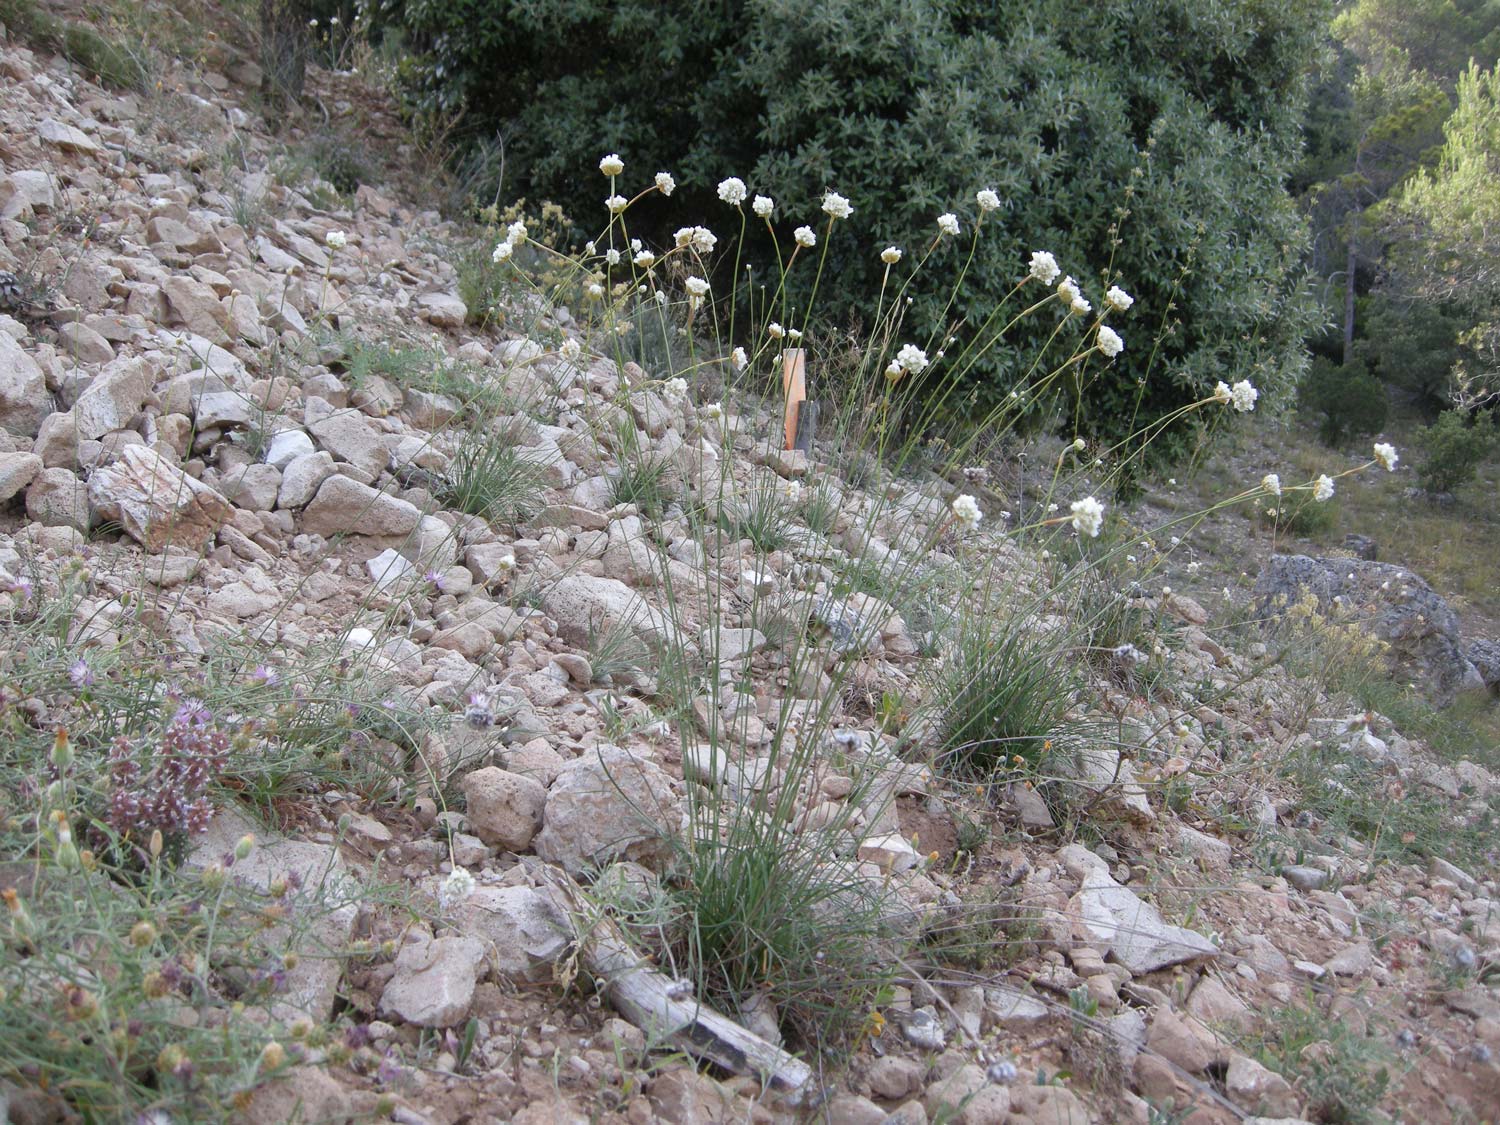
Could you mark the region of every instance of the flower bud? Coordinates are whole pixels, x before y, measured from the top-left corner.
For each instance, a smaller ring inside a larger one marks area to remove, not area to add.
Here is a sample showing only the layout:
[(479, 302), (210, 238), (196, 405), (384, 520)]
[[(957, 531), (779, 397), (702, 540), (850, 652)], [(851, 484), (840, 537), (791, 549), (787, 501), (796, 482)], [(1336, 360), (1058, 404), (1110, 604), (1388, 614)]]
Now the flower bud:
[(165, 997), (170, 991), (170, 985), (162, 973), (154, 971), (145, 975), (142, 980), (142, 991), (148, 999), (159, 999)]
[(247, 833), (238, 840), (234, 849), (234, 856), (237, 861), (243, 861), (251, 854), (256, 842), (253, 834)]
[(160, 857), (164, 844), (162, 833), (159, 829), (153, 829), (152, 833), (149, 839), (148, 851), (152, 859), (156, 859)]
[(286, 1061), (286, 1051), (278, 1042), (272, 1040), (265, 1045), (260, 1055), (259, 1066), (264, 1071), (272, 1071), (280, 1068)]
[(145, 948), (153, 943), (157, 936), (157, 930), (151, 922), (143, 920), (137, 923), (130, 931), (130, 943), (137, 948)]
[(60, 728), (57, 732), (51, 754), (51, 763), (60, 771), (65, 770), (73, 764), (74, 758), (68, 732), (65, 728)]
[(227, 878), (226, 873), (222, 865), (215, 863), (202, 870), (201, 877), (204, 886), (211, 891), (216, 891), (224, 886)]

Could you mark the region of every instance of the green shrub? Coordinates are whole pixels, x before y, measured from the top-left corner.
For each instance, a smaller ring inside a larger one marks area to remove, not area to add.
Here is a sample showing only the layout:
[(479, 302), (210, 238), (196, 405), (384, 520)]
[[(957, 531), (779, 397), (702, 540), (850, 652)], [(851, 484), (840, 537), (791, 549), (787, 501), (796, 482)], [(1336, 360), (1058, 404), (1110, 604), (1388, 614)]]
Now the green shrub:
[(57, 52), (102, 82), (125, 89), (146, 90), (151, 77), (142, 48), (134, 50), (84, 24), (60, 19), (35, 0), (0, 0), (0, 20), (10, 32), (43, 49)]
[(1327, 444), (1334, 447), (1344, 446), (1358, 439), (1379, 433), (1386, 423), (1389, 408), (1385, 386), (1371, 374), (1363, 360), (1340, 366), (1318, 356), (1312, 362), (1301, 384), (1299, 398), (1300, 408), (1318, 417), (1319, 436)]
[(1448, 410), (1439, 415), (1436, 423), (1420, 431), (1414, 440), (1424, 457), (1416, 465), (1417, 476), (1425, 489), (1432, 492), (1445, 492), (1454, 490), (1473, 478), (1478, 468), (1500, 443), (1492, 412), (1481, 411), (1471, 419), (1462, 411)]
[(523, 454), (510, 434), (474, 431), (467, 436), (449, 465), (440, 498), (443, 503), (493, 522), (517, 523), (540, 509), (545, 483), (545, 466)]
[(1466, 317), (1441, 303), (1416, 301), (1404, 306), (1394, 301), (1372, 298), (1370, 311), (1363, 322), (1364, 338), (1356, 343), (1356, 352), (1368, 361), (1374, 373), (1386, 384), (1409, 392), (1426, 408), (1439, 408), (1446, 405), (1452, 370), (1462, 354), (1458, 338), (1468, 325)]
[[(776, 245), (786, 254), (795, 225), (820, 223), (814, 200), (833, 188), (854, 202), (848, 229), (821, 236), (822, 269), (795, 270), (771, 320), (808, 308), (817, 272), (840, 281), (818, 291), (821, 324), (838, 328), (874, 307), (886, 275), (879, 248), (898, 243), (908, 256), (891, 274), (894, 287), (933, 245), (930, 265), (908, 288), (907, 336), (926, 344), (957, 327), (968, 339), (998, 330), (986, 320), (1018, 279), (1031, 250), (1051, 249), (1099, 307), (1104, 286), (1118, 280), (1140, 300), (1121, 358), (1080, 371), (1070, 427), (1117, 436), (1209, 392), (1217, 381), (1251, 377), (1274, 399), (1298, 370), (1309, 306), (1300, 287), (1302, 227), (1281, 183), (1297, 147), (1301, 78), (1321, 31), (1322, 5), (1189, 4), (1182, 0), (1115, 0), (1083, 9), (1051, 0), (992, 6), (964, 0), (784, 0), (722, 5), (653, 2), (381, 0), (374, 23), (401, 34), (420, 53), (405, 69), (412, 105), (436, 115), (463, 109), (475, 137), (506, 129), (511, 190), (558, 199), (597, 232), (609, 184), (593, 172), (603, 152), (624, 154), (628, 197), (666, 168), (681, 182), (670, 204), (651, 198), (632, 210), (631, 233), (663, 245), (682, 222), (704, 222), (728, 236), (741, 218), (714, 197), (715, 184), (730, 173), (785, 204), (773, 219), (777, 243), (753, 220), (746, 253), (758, 276), (775, 278)], [(1025, 375), (1052, 326), (1040, 319), (1017, 328), (964, 377), (978, 407), (998, 401)], [(978, 188), (993, 188), (1003, 201), (969, 260)], [(948, 210), (958, 215), (962, 236), (936, 240), (935, 218)], [(716, 291), (745, 263), (721, 256)], [(962, 292), (950, 304), (948, 280), (966, 270)], [(1175, 447), (1171, 434), (1150, 446), (1154, 458)], [(1103, 279), (1084, 263), (1112, 257)]]

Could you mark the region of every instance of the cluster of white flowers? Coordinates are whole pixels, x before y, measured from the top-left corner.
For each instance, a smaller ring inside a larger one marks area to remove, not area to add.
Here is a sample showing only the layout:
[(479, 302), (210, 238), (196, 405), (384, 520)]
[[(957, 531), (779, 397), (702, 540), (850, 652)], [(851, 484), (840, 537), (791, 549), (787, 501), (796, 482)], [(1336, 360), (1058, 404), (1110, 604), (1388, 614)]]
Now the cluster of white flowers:
[(1112, 309), (1123, 312), (1128, 310), (1134, 304), (1134, 298), (1116, 284), (1108, 290), (1105, 296), (1105, 303)]
[(752, 203), (752, 210), (759, 218), (769, 220), (774, 210), (775, 204), (773, 198), (762, 195), (756, 195)]
[(717, 193), (720, 200), (733, 206), (739, 206), (747, 197), (747, 189), (745, 183), (737, 177), (730, 177), (721, 181), (717, 186)]
[(1120, 335), (1107, 326), (1101, 325), (1098, 330), (1097, 337), (1099, 350), (1107, 357), (1113, 358), (1122, 352), (1124, 347), (1124, 341)]
[(510, 258), (513, 252), (513, 245), (507, 240), (502, 240), (496, 246), (492, 254), (492, 262), (498, 264)]
[(582, 351), (581, 346), (578, 340), (573, 338), (569, 338), (561, 345), (560, 353), (563, 358), (571, 362), (577, 360), (580, 356)]
[(803, 487), (801, 483), (795, 480), (788, 480), (782, 486), (783, 494), (790, 503), (795, 504), (799, 502), (802, 495)]
[(895, 363), (900, 366), (902, 370), (913, 375), (919, 374), (929, 365), (929, 359), (925, 352), (914, 344), (906, 344), (899, 349), (895, 357)]
[(887, 247), (882, 251), (880, 256), (882, 261), (889, 266), (897, 263), (901, 260), (902, 254), (902, 250), (898, 247), (893, 245)]
[(1062, 300), (1068, 303), (1070, 312), (1080, 315), (1087, 314), (1091, 309), (1090, 303), (1084, 298), (1078, 285), (1074, 278), (1067, 276), (1057, 285), (1057, 293)]
[(735, 372), (741, 372), (749, 365), (749, 359), (744, 347), (735, 347), (731, 354), (731, 364)]
[(711, 403), (704, 406), (702, 410), (703, 415), (707, 420), (716, 422), (722, 420), (724, 412), (721, 403)]
[(591, 298), (600, 299), (604, 296), (604, 287), (598, 282), (592, 282), (587, 287), (586, 292)]
[(1100, 534), (1103, 520), (1104, 505), (1093, 496), (1071, 503), (1071, 525), (1078, 534), (1096, 537)]
[(617, 194), (612, 194), (605, 199), (605, 205), (608, 211), (612, 214), (618, 214), (623, 212), (628, 204), (628, 200), (624, 196)]
[(1055, 258), (1050, 252), (1042, 251), (1036, 251), (1031, 254), (1028, 276), (1046, 285), (1051, 285), (1057, 278), (1061, 272)]
[(794, 238), (798, 245), (803, 247), (810, 248), (815, 247), (817, 239), (816, 235), (812, 228), (807, 226), (799, 226), (794, 232)]
[(656, 260), (655, 254), (649, 250), (642, 249), (634, 251), (632, 260), (634, 264), (644, 270), (650, 270)]
[(967, 531), (971, 531), (977, 528), (983, 519), (982, 513), (976, 500), (972, 495), (965, 494), (959, 496), (952, 502), (951, 507), (954, 516)]
[(508, 225), (506, 239), (513, 247), (518, 247), (528, 239), (528, 230), (524, 221), (517, 220)]
[(848, 199), (834, 191), (826, 191), (822, 203), (822, 208), (824, 212), (836, 219), (847, 219), (852, 215), (853, 209)]
[(1000, 200), (996, 192), (990, 189), (982, 189), (976, 193), (976, 201), (982, 213), (997, 210), (1000, 206)]
[(1313, 489), (1313, 497), (1315, 501), (1322, 502), (1331, 499), (1335, 490), (1333, 479), (1325, 474), (1318, 476)]
[(1254, 410), (1259, 393), (1249, 380), (1241, 380), (1232, 387), (1222, 381), (1217, 382), (1212, 396), (1213, 400), (1222, 404), (1231, 405), (1239, 412), (1249, 412)]
[(679, 248), (690, 247), (701, 254), (707, 254), (713, 251), (717, 243), (717, 238), (709, 229), (701, 226), (679, 228), (674, 234), (674, 243)]
[(705, 279), (699, 277), (691, 276), (685, 280), (685, 288), (692, 297), (700, 299), (710, 291), (710, 283)]
[(441, 908), (446, 911), (465, 901), (473, 892), (476, 886), (476, 880), (467, 868), (455, 865), (452, 871), (439, 886), (439, 903)]
[(953, 236), (957, 236), (960, 230), (959, 223), (957, 216), (952, 213), (944, 213), (938, 217), (937, 224), (941, 233)]
[(771, 322), (767, 327), (767, 334), (773, 338), (780, 339), (785, 335), (785, 331), (782, 325), (777, 322)]
[(624, 169), (623, 161), (618, 154), (608, 154), (601, 159), (599, 165), (601, 173), (609, 177), (614, 177), (623, 173)]
[(686, 396), (688, 391), (688, 385), (686, 379), (679, 377), (675, 377), (663, 383), (663, 393), (669, 400), (680, 400)]
[(1261, 486), (1272, 495), (1279, 497), (1282, 493), (1282, 488), (1279, 475), (1275, 473), (1268, 473), (1262, 479)]
[(674, 179), (671, 174), (663, 171), (656, 173), (654, 179), (655, 187), (665, 196), (670, 196), (675, 189), (676, 184)]
[(347, 236), (343, 231), (337, 230), (330, 230), (325, 236), (325, 242), (328, 247), (335, 250), (344, 248), (347, 243)]
[(1373, 448), (1374, 458), (1385, 470), (1393, 472), (1399, 459), (1398, 453), (1393, 446), (1387, 443), (1376, 443)]

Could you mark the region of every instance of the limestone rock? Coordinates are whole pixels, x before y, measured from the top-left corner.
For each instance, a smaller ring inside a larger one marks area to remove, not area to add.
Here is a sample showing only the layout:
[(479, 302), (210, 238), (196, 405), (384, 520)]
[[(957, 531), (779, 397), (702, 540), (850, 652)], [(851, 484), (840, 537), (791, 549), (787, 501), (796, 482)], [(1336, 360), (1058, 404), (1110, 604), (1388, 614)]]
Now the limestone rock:
[(438, 938), (419, 938), (403, 946), (396, 958), (394, 974), (384, 988), (380, 1003), (382, 1009), (419, 1026), (443, 1028), (456, 1026), (467, 1017), (486, 954), (485, 946), (480, 940), (466, 935)]
[(1217, 948), (1209, 939), (1193, 931), (1164, 922), (1158, 910), (1112, 879), (1103, 861), (1079, 845), (1070, 845), (1061, 853), (1071, 872), (1077, 872), (1081, 882), (1080, 891), (1070, 900), (1069, 911), (1079, 938), (1113, 958), (1136, 976), (1185, 961), (1217, 956)]
[(0, 453), (0, 504), (7, 502), (29, 486), (43, 470), (43, 461), (41, 457), (29, 452)]
[(0, 332), (0, 427), (15, 435), (30, 438), (35, 435), (44, 418), (52, 411), (42, 368), (8, 333)]
[(163, 550), (169, 543), (192, 549), (209, 540), (232, 515), (231, 503), (213, 489), (189, 477), (154, 450), (144, 446), (126, 446), (115, 463), (95, 471), (88, 484), (88, 496), (99, 516), (119, 523), (125, 531), (153, 553)]
[(617, 746), (603, 744), (564, 766), (548, 792), (542, 829), (533, 842), (535, 853), (575, 874), (616, 859), (627, 858), (654, 870), (662, 868), (675, 854), (669, 838), (676, 835), (682, 818), (681, 803), (667, 774), (647, 758)]
[(456, 909), (454, 921), (460, 932), (488, 943), (495, 970), (513, 979), (532, 982), (544, 982), (551, 979), (553, 963), (563, 957), (572, 944), (573, 936), (566, 917), (546, 894), (525, 886), (479, 887)]
[(415, 530), (421, 518), (420, 510), (408, 502), (381, 492), (342, 474), (336, 474), (323, 481), (311, 503), (306, 507), (302, 520), (302, 531), (328, 536), (344, 533), (381, 537), (405, 537)]
[(581, 646), (587, 645), (590, 635), (616, 627), (627, 627), (647, 644), (674, 643), (678, 636), (677, 628), (669, 616), (649, 605), (640, 595), (619, 580), (572, 573), (557, 582), (543, 595), (543, 610), (558, 622), (559, 636)]
[(86, 534), (94, 522), (89, 505), (87, 489), (74, 473), (64, 468), (50, 468), (42, 471), (31, 483), (26, 496), (26, 510), (29, 518), (46, 527), (69, 527)]
[(1254, 1060), (1242, 1055), (1233, 1055), (1230, 1059), (1225, 1077), (1225, 1089), (1228, 1096), (1236, 1105), (1248, 1112), (1278, 1118), (1293, 1118), (1298, 1116), (1299, 1108), (1295, 1092), (1287, 1079)]
[(418, 295), (414, 302), (419, 315), (435, 326), (439, 327), (458, 328), (464, 324), (468, 315), (468, 309), (464, 302), (455, 295), (446, 293), (431, 292)]
[[(542, 825), (544, 807), (548, 802), (546, 789), (535, 780), (494, 767), (487, 767), (468, 774), (462, 781), (470, 826), (483, 842), (515, 852), (526, 851)], [(491, 639), (486, 635), (486, 647)]]

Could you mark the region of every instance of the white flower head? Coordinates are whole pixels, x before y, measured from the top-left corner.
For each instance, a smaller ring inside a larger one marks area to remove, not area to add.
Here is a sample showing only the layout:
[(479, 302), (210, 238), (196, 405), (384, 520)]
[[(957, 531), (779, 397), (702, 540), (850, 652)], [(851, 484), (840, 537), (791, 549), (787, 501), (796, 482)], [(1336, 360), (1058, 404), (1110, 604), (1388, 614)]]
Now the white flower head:
[(822, 208), (824, 212), (836, 219), (847, 219), (852, 215), (853, 209), (848, 199), (834, 191), (827, 191), (823, 197)]
[(785, 496), (790, 503), (795, 504), (799, 502), (802, 496), (803, 486), (799, 481), (793, 480), (789, 480), (784, 483), (782, 487)]
[(1315, 501), (1322, 502), (1331, 499), (1335, 490), (1334, 481), (1324, 473), (1318, 477), (1315, 483), (1313, 491), (1313, 497)]
[(498, 264), (510, 258), (513, 252), (513, 245), (508, 241), (501, 240), (496, 246), (492, 254), (492, 262)]
[(887, 247), (882, 251), (880, 256), (882, 261), (889, 266), (897, 263), (901, 260), (902, 254), (902, 250), (898, 247), (893, 245)]
[(780, 339), (785, 335), (785, 329), (777, 322), (771, 322), (767, 327), (767, 334), (773, 338)]
[(635, 265), (643, 269), (649, 270), (654, 264), (656, 259), (654, 253), (648, 250), (643, 249), (635, 252), (632, 259)]
[(919, 374), (929, 365), (929, 359), (925, 352), (914, 344), (906, 344), (901, 347), (895, 357), (895, 362), (905, 371), (914, 375)]
[(443, 910), (451, 909), (466, 900), (474, 891), (476, 884), (474, 876), (467, 868), (455, 865), (452, 871), (439, 886), (439, 903)]
[(710, 288), (710, 283), (705, 279), (696, 276), (687, 278), (684, 284), (689, 294), (695, 298), (701, 298), (709, 292)]
[(1213, 401), (1226, 405), (1230, 404), (1233, 400), (1233, 392), (1229, 385), (1221, 380), (1216, 383), (1212, 397)]
[(589, 284), (586, 291), (591, 298), (600, 299), (604, 296), (604, 288), (599, 282), (594, 282)]
[(1259, 393), (1249, 380), (1241, 380), (1231, 387), (1231, 396), (1233, 408), (1240, 412), (1249, 412), (1254, 410)]
[(747, 189), (745, 183), (739, 177), (730, 177), (721, 181), (717, 187), (717, 193), (720, 200), (733, 206), (739, 206), (747, 197)]
[(585, 243), (584, 247), (586, 255), (593, 256), (597, 253), (597, 246), (595, 240), (590, 240)]
[(976, 500), (972, 495), (965, 494), (959, 496), (952, 502), (951, 507), (954, 516), (967, 531), (971, 531), (977, 528), (983, 519), (982, 513)]
[(1072, 443), (1072, 447), (1075, 452), (1082, 452), (1088, 447), (1085, 439), (1081, 437), (1076, 437)]
[(326, 233), (325, 238), (325, 242), (328, 247), (335, 250), (344, 248), (347, 243), (347, 236), (343, 231), (337, 230), (333, 230)]
[(528, 231), (524, 221), (518, 220), (509, 225), (507, 229), (507, 241), (513, 246), (519, 246), (528, 239)]
[(722, 420), (724, 412), (721, 403), (711, 403), (704, 406), (702, 409), (703, 416), (708, 420), (713, 421), (718, 421)]
[(605, 252), (605, 259), (608, 265), (612, 266), (620, 264), (621, 259), (621, 253), (616, 249), (612, 247)]
[(1134, 298), (1116, 284), (1108, 290), (1105, 296), (1105, 303), (1112, 309), (1123, 312), (1128, 310), (1134, 304)]
[(997, 194), (991, 189), (982, 189), (976, 193), (976, 201), (981, 211), (985, 213), (996, 210), (1000, 207), (1000, 200)]
[(701, 254), (711, 253), (715, 248), (718, 239), (707, 227), (697, 226), (693, 228), (692, 245), (695, 250)]
[(675, 189), (676, 185), (675, 181), (671, 174), (663, 171), (656, 173), (654, 180), (655, 185), (660, 192), (665, 196), (670, 196)]
[(1282, 488), (1279, 475), (1275, 473), (1268, 473), (1262, 479), (1261, 484), (1264, 489), (1271, 494), (1279, 497), (1282, 493)]
[(563, 358), (571, 362), (577, 360), (581, 354), (582, 350), (581, 345), (577, 339), (569, 338), (561, 345), (560, 353)]
[(757, 194), (752, 202), (752, 211), (760, 218), (768, 220), (774, 211), (775, 204), (773, 198)]
[(606, 176), (613, 177), (622, 174), (624, 170), (624, 163), (618, 154), (610, 154), (603, 157), (599, 164), (600, 171)]
[(960, 228), (958, 218), (952, 213), (944, 213), (938, 217), (937, 224), (941, 233), (953, 236), (958, 235)]
[(1055, 258), (1049, 251), (1034, 251), (1031, 256), (1029, 267), (1028, 276), (1040, 282), (1044, 285), (1051, 285), (1057, 278), (1061, 272)]
[(1071, 503), (1071, 525), (1079, 535), (1098, 536), (1102, 527), (1104, 505), (1092, 496)]
[(605, 205), (608, 210), (611, 214), (618, 214), (624, 211), (627, 205), (628, 201), (624, 196), (618, 194), (614, 194), (606, 198)]
[(1113, 358), (1122, 352), (1124, 348), (1124, 342), (1120, 335), (1107, 326), (1101, 325), (1098, 330), (1097, 336), (1099, 349), (1107, 357)]
[(795, 240), (799, 246), (810, 248), (816, 245), (817, 238), (815, 233), (810, 226), (799, 226), (794, 232), (794, 236)]
[(731, 365), (736, 372), (742, 371), (749, 365), (749, 358), (744, 348), (741, 346), (733, 349), (731, 356)]
[(1398, 453), (1392, 445), (1387, 443), (1376, 443), (1373, 448), (1374, 459), (1386, 470), (1393, 472), (1399, 459)]
[(670, 400), (680, 400), (686, 396), (688, 391), (688, 385), (686, 379), (679, 377), (675, 377), (666, 381), (663, 387), (663, 393)]
[(887, 366), (884, 371), (886, 378), (893, 381), (899, 379), (905, 372), (901, 364), (897, 360), (892, 360)]
[(1075, 279), (1069, 275), (1057, 284), (1057, 292), (1061, 300), (1071, 305), (1081, 299), (1081, 292)]
[(803, 335), (802, 329), (790, 328), (787, 331), (787, 338), (794, 343), (800, 341)]

